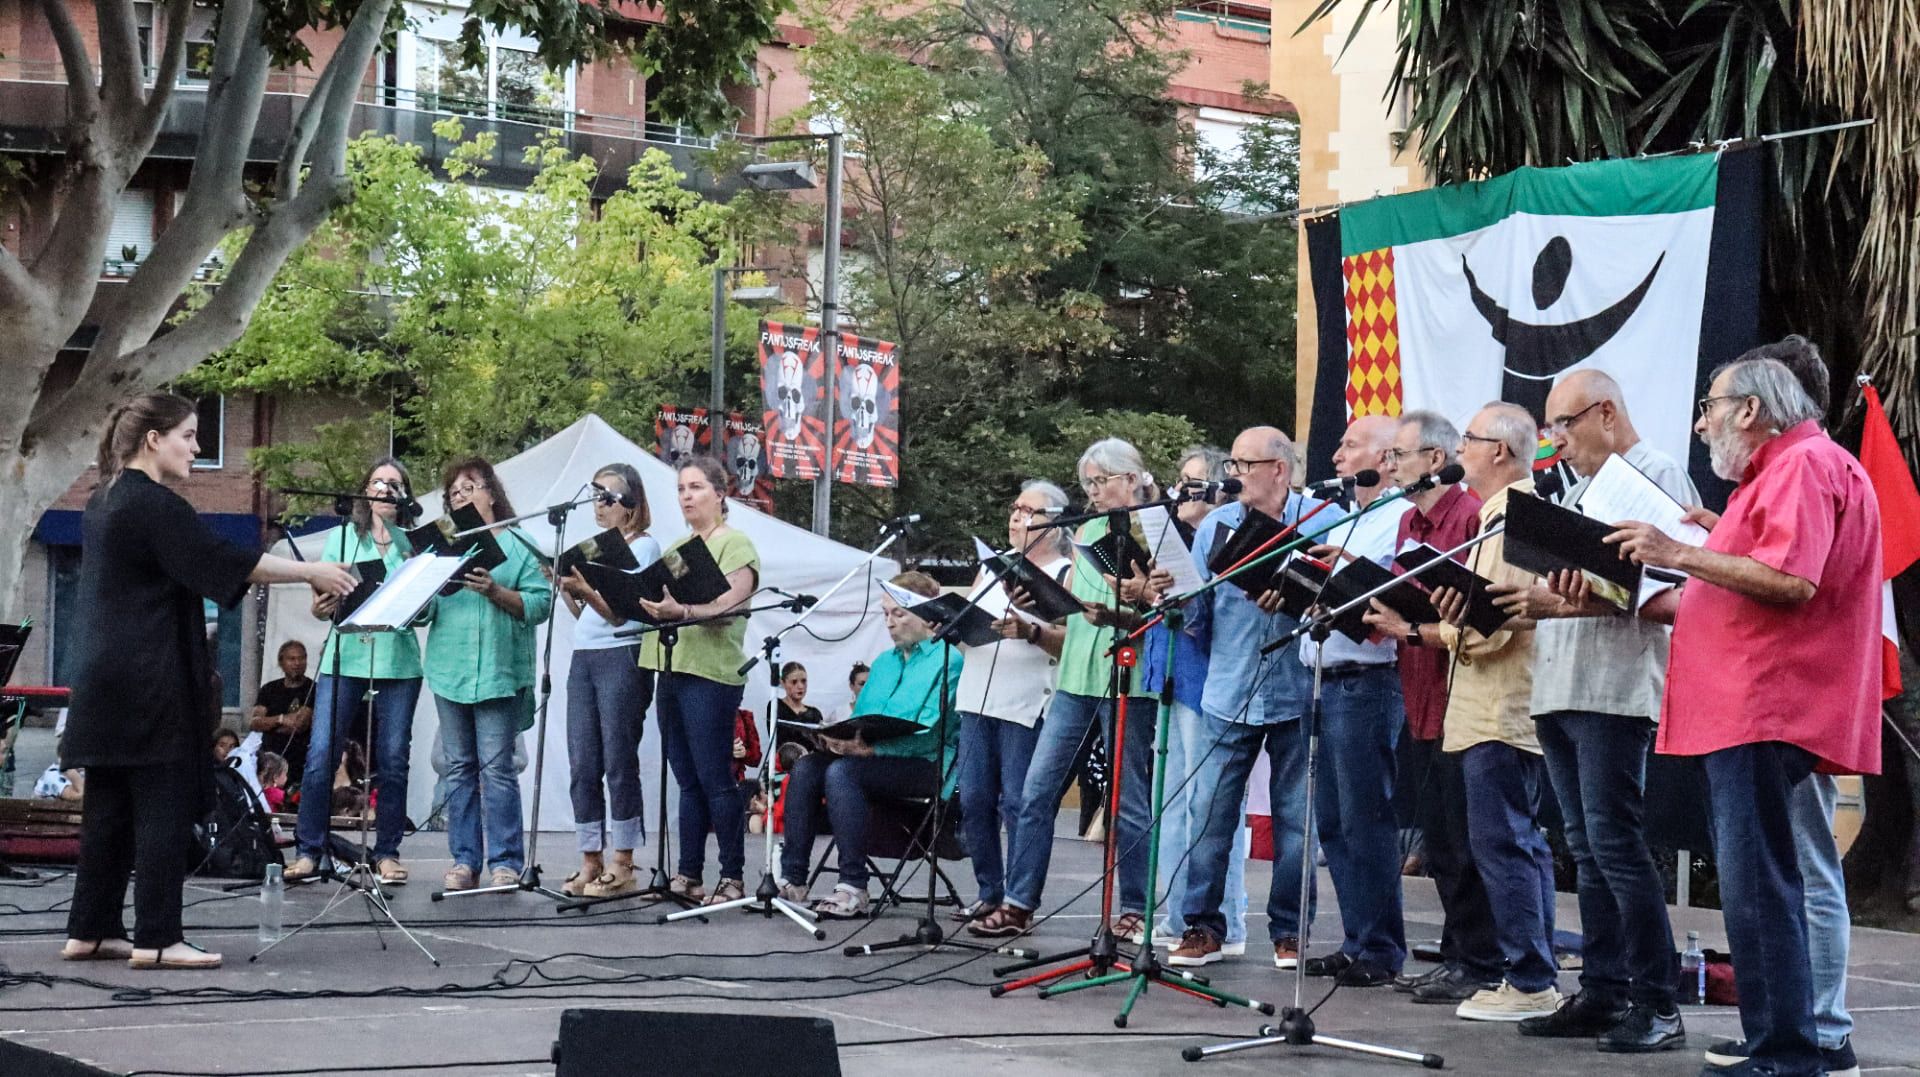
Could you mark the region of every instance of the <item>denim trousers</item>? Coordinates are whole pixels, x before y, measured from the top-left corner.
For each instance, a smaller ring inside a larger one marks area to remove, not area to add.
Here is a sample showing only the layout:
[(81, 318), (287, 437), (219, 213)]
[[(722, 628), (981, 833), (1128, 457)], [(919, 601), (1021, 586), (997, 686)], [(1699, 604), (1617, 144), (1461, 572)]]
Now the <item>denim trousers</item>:
[(448, 839), (453, 862), (479, 870), (483, 865), (490, 869), (508, 869), (518, 875), (524, 868), (524, 840), (520, 786), (514, 762), (514, 746), (519, 740), (518, 722), (524, 710), (518, 697), (510, 696), (463, 704), (435, 695), (448, 764), (446, 776)]
[(1850, 924), (1841, 856), (1833, 839), (1832, 820), (1838, 791), (1834, 777), (1816, 773), (1792, 789), (1790, 806), (1797, 857), (1804, 884), (1809, 954), (1815, 998), (1815, 1026), (1820, 1048), (1836, 1049), (1850, 1036), (1854, 1022), (1845, 1007), (1845, 981), (1850, 948)]
[(793, 768), (785, 790), (787, 808), (780, 867), (782, 879), (797, 883), (806, 881), (820, 814), (824, 809), (832, 828), (837, 852), (839, 884), (864, 892), (869, 879), (867, 839), (873, 798), (919, 798), (936, 796), (940, 782), (939, 764), (924, 758), (871, 756), (863, 757), (840, 756), (825, 752), (812, 752), (802, 757)]
[(1040, 725), (1030, 726), (969, 712), (960, 712), (961, 734), (957, 757), (958, 789), (961, 811), (961, 832), (975, 875), (978, 901), (997, 906), (1005, 897), (1005, 872), (1000, 833), (1004, 825), (1009, 848), (1013, 844), (1024, 783), (1039, 736)]
[(1473, 859), (1488, 897), (1499, 950), (1506, 963), (1506, 979), (1514, 988), (1531, 994), (1555, 985), (1558, 967), (1550, 949), (1554, 928), (1554, 881), (1550, 848), (1536, 822), (1545, 769), (1540, 756), (1500, 742), (1490, 741), (1471, 746), (1461, 753), (1468, 812), (1468, 837)]
[[(1164, 923), (1156, 926), (1155, 935), (1178, 939), (1188, 927), (1180, 906), (1185, 896), (1191, 858), (1192, 836), (1205, 819), (1193, 819), (1197, 802), (1193, 795), (1195, 769), (1213, 744), (1205, 735), (1205, 721), (1198, 710), (1177, 702), (1172, 705), (1165, 767), (1165, 799), (1160, 820), (1159, 871), (1162, 880), (1159, 904), (1165, 912)], [(1243, 824), (1230, 847), (1222, 909), (1226, 926), (1224, 941), (1229, 944), (1245, 943), (1248, 900), (1245, 882), (1245, 867), (1250, 845), (1250, 833)]]
[(1815, 1022), (1815, 993), (1809, 949), (1805, 889), (1799, 861), (1792, 802), (1796, 788), (1809, 780), (1814, 760), (1809, 751), (1781, 742), (1758, 742), (1722, 749), (1704, 756), (1726, 932), (1732, 953), (1744, 1036), (1750, 1058), (1785, 1077), (1822, 1074)]
[(1344, 934), (1340, 952), (1398, 973), (1407, 955), (1400, 881), (1401, 858), (1393, 802), (1397, 739), (1405, 719), (1398, 671), (1390, 664), (1323, 679), (1321, 725), (1314, 801), (1317, 831), (1334, 886)]
[(656, 713), (665, 753), (679, 791), (677, 873), (693, 880), (702, 878), (707, 833), (715, 834), (721, 879), (744, 879), (744, 800), (733, 774), (732, 747), (736, 716), (744, 691), (743, 685), (727, 685), (686, 673), (664, 672), (658, 675), (655, 690)]
[(637, 645), (574, 651), (567, 681), (567, 742), (570, 768), (569, 790), (578, 847), (582, 853), (600, 852), (609, 842), (615, 850), (632, 851), (645, 840), (644, 807), (638, 754), (645, 714), (652, 697), (652, 672), (637, 667)]
[[(1026, 910), (1038, 908), (1050, 864), (1055, 820), (1084, 737), (1097, 722), (1103, 740), (1111, 734), (1107, 720), (1109, 701), (1104, 697), (1056, 691), (1049, 704), (1022, 789), (1017, 823), (1010, 838), (1005, 903)], [(1156, 702), (1148, 697), (1129, 697), (1122, 761), (1124, 773), (1112, 765), (1115, 745), (1106, 743), (1109, 781), (1120, 781), (1119, 820), (1109, 820), (1117, 844), (1119, 912), (1143, 912), (1146, 906), (1148, 842), (1151, 820), (1150, 777)]]
[(1656, 729), (1647, 718), (1580, 711), (1563, 711), (1536, 716), (1536, 730), (1562, 815), (1564, 836), (1575, 864), (1583, 943), (1582, 991), (1611, 1006), (1632, 1002), (1669, 1014), (1675, 1004), (1677, 968), (1662, 879), (1646, 841), (1643, 812), (1646, 759)]
[(1400, 776), (1410, 786), (1421, 833), (1422, 853), (1427, 872), (1432, 877), (1443, 911), (1440, 950), (1444, 962), (1467, 972), (1481, 983), (1500, 980), (1504, 963), (1495, 932), (1492, 911), (1485, 888), (1474, 864), (1470, 848), (1465, 776), (1460, 754), (1441, 751), (1441, 740), (1422, 740), (1409, 736), (1407, 758), (1411, 765)]
[[(1203, 760), (1195, 770), (1189, 819), (1194, 837), (1182, 909), (1187, 927), (1204, 929), (1215, 939), (1224, 940), (1226, 924), (1221, 911), (1231, 850), (1244, 820), (1243, 802), (1249, 775), (1263, 747), (1271, 763), (1269, 788), (1274, 859), (1267, 905), (1269, 936), (1275, 942), (1301, 935), (1300, 885), (1302, 864), (1310, 848), (1303, 830), (1306, 817), (1305, 777), (1307, 753), (1302, 723), (1294, 721), (1257, 725), (1226, 721), (1204, 714)], [(1305, 919), (1311, 922), (1317, 900), (1317, 881), (1310, 881)]]
[[(372, 679), (371, 779), (378, 798), (372, 854), (375, 861), (397, 857), (406, 823), (412, 724), (422, 682), (412, 679)], [(331, 784), (342, 755), (349, 726), (370, 686), (368, 679), (322, 675), (316, 681), (314, 709), (304, 773), (312, 779), (304, 782), (296, 826), (297, 853), (318, 859), (325, 849), (331, 811)]]

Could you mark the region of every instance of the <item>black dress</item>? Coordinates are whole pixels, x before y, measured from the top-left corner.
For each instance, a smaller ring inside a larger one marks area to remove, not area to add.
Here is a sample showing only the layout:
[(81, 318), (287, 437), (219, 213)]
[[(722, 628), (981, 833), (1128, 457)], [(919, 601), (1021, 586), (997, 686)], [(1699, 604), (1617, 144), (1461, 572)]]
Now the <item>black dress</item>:
[(181, 940), (180, 905), (191, 831), (210, 772), (212, 721), (218, 711), (206, 634), (203, 598), (231, 608), (241, 600), (261, 552), (244, 550), (214, 535), (185, 500), (141, 471), (128, 470), (92, 496), (83, 518), (83, 548), (77, 592), (79, 612), (68, 721), (61, 752), (64, 766), (87, 768), (81, 853), (69, 926), (69, 937), (85, 940), (126, 937), (120, 916), (129, 872), (137, 867), (135, 946), (145, 949), (166, 947)]

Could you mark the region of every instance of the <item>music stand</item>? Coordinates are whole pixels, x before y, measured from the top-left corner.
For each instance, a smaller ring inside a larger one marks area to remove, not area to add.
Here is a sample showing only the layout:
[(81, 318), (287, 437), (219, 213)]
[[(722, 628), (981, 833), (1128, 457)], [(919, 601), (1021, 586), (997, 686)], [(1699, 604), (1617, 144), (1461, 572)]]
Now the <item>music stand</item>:
[[(370, 648), (376, 648), (380, 634), (407, 630), (442, 586), (452, 579), (468, 557), (442, 557), (429, 553), (413, 556), (385, 580), (354, 613), (339, 622), (335, 630), (343, 635), (366, 635)], [(356, 894), (365, 900), (370, 921), (383, 950), (388, 948), (379, 924), (382, 917), (437, 967), (441, 964), (421, 940), (398, 919), (371, 860), (368, 805), (362, 805), (356, 862), (338, 876), (338, 887), (316, 915), (249, 956), (250, 963), (310, 927)], [(363, 793), (369, 790), (373, 771), (370, 766), (362, 779)], [(366, 699), (370, 707), (377, 691), (369, 678)], [(405, 810), (402, 806), (389, 806), (389, 810)]]
[[(26, 640), (31, 633), (31, 619), (16, 626), (0, 625), (0, 689), (9, 682), (23, 653)], [(28, 704), (27, 700), (23, 695), (11, 716), (0, 716), (0, 753), (11, 752), (18, 730), (23, 726)], [(33, 873), (20, 871), (0, 859), (0, 878), (38, 878)], [(8, 797), (12, 797), (13, 789), (1, 791)], [(4, 692), (0, 691), (0, 699), (8, 698)]]

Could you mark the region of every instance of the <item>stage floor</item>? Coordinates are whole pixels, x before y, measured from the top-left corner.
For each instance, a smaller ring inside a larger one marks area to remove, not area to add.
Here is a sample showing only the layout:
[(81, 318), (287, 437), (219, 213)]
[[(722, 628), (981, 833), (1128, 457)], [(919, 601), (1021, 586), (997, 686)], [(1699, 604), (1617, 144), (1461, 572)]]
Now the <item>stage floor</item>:
[[(84, 977), (0, 989), (0, 1036), (88, 1060), (113, 1072), (238, 1073), (371, 1071), (410, 1074), (450, 1062), (475, 1075), (552, 1074), (547, 1058), (562, 1009), (579, 1006), (816, 1015), (834, 1020), (846, 1074), (1078, 1074), (1179, 1071), (1181, 1047), (1254, 1032), (1263, 1019), (1245, 1011), (1222, 1010), (1162, 989), (1148, 992), (1124, 1033), (1111, 1024), (1122, 989), (1094, 989), (1044, 1001), (1025, 991), (996, 1001), (986, 992), (999, 957), (916, 953), (847, 959), (842, 944), (890, 939), (913, 925), (912, 907), (891, 910), (870, 925), (834, 924), (821, 944), (786, 922), (733, 911), (705, 923), (657, 925), (654, 911), (630, 908), (558, 915), (544, 898), (522, 893), (433, 903), (428, 897), (446, 863), (438, 834), (409, 839), (415, 883), (397, 890), (397, 911), (442, 961), (438, 969), (389, 929), (383, 951), (358, 900), (254, 964), (256, 904), (198, 884), (189, 891), (189, 937), (226, 955), (227, 967), (212, 973), (134, 972), (118, 964), (65, 964), (58, 959), (70, 879), (0, 887), (0, 960), (17, 976)], [(1510, 1026), (1469, 1023), (1384, 988), (1339, 991), (1315, 1016), (1323, 1034), (1442, 1054), (1452, 1072), (1533, 1077), (1546, 1073), (1694, 1074), (1708, 1041), (1738, 1033), (1737, 1016), (1726, 1008), (1688, 1009), (1689, 1049), (1650, 1057), (1600, 1056), (1584, 1043), (1522, 1040)], [(1866, 1073), (1920, 1069), (1920, 936), (1864, 930), (1855, 931), (1849, 999), (1859, 1024), (1854, 1041)], [(1282, 1046), (1199, 1063), (1221, 1073), (1371, 1074), (1412, 1067), (1324, 1049)], [(1277, 971), (1256, 943), (1255, 951), (1205, 970), (1218, 985), (1282, 1005), (1291, 999), (1292, 974)], [(1097, 846), (1063, 837), (1056, 841), (1049, 901), (1092, 887), (1099, 865)], [(1066, 950), (1082, 942), (1094, 923), (1096, 889), (1045, 924), (1035, 938), (1042, 953)], [(1436, 935), (1439, 907), (1426, 880), (1407, 882), (1410, 936)], [(1674, 910), (1676, 934), (1699, 929), (1707, 946), (1725, 948), (1718, 915), (1705, 910)], [(288, 923), (298, 923), (321, 909), (331, 885), (299, 888), (288, 896)], [(553, 880), (571, 871), (567, 835), (542, 835)], [(1322, 873), (1321, 939), (1338, 932), (1331, 888)], [(626, 1045), (636, 1073), (646, 1071), (647, 1044)], [(1572, 897), (1561, 894), (1560, 923), (1578, 922)], [(1255, 863), (1248, 883), (1264, 894), (1267, 865)], [(1264, 939), (1264, 917), (1255, 910), (1254, 938)], [(1308, 980), (1310, 1004), (1326, 981)], [(149, 997), (114, 997), (124, 990), (154, 991)]]

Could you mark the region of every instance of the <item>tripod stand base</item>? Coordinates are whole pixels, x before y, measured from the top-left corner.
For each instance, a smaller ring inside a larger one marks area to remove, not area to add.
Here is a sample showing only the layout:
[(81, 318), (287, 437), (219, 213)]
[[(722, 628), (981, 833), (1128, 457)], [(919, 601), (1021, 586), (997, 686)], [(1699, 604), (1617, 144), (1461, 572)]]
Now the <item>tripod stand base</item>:
[[(329, 868), (327, 875), (338, 880), (338, 888), (321, 910), (304, 923), (280, 936), (250, 956), (249, 963), (256, 962), (267, 953), (314, 925), (355, 894), (366, 900), (369, 920), (383, 951), (388, 947), (378, 918), (383, 918), (436, 967), (441, 964), (435, 955), (396, 916), (376, 874), (367, 865), (357, 865), (344, 872)], [(356, 882), (354, 877), (364, 871), (369, 881)]]
[(697, 918), (704, 920), (707, 915), (736, 909), (760, 913), (770, 919), (777, 910), (819, 941), (824, 941), (828, 933), (813, 922), (818, 914), (777, 896), (765, 899), (753, 895), (713, 905), (705, 905), (662, 916), (656, 922), (662, 924)]
[(1283, 1011), (1279, 1025), (1262, 1026), (1259, 1037), (1251, 1039), (1201, 1047), (1191, 1046), (1182, 1050), (1182, 1058), (1189, 1062), (1197, 1062), (1213, 1056), (1269, 1046), (1321, 1046), (1398, 1061), (1413, 1062), (1429, 1069), (1441, 1069), (1445, 1065), (1441, 1055), (1409, 1051), (1318, 1035), (1310, 1015), (1301, 1009), (1290, 1007)]
[(535, 866), (524, 869), (515, 883), (472, 888), (463, 890), (438, 890), (430, 895), (432, 901), (439, 902), (451, 898), (464, 898), (506, 893), (525, 892), (533, 893), (560, 903), (568, 903), (575, 900), (572, 896), (541, 885), (539, 868)]
[(930, 913), (929, 917), (920, 920), (911, 934), (903, 935), (890, 942), (845, 947), (842, 954), (847, 957), (866, 956), (914, 947), (921, 947), (930, 952), (941, 950), (999, 954), (1024, 959), (1037, 957), (1037, 952), (1010, 945), (996, 945), (977, 943), (947, 936), (945, 930)]

